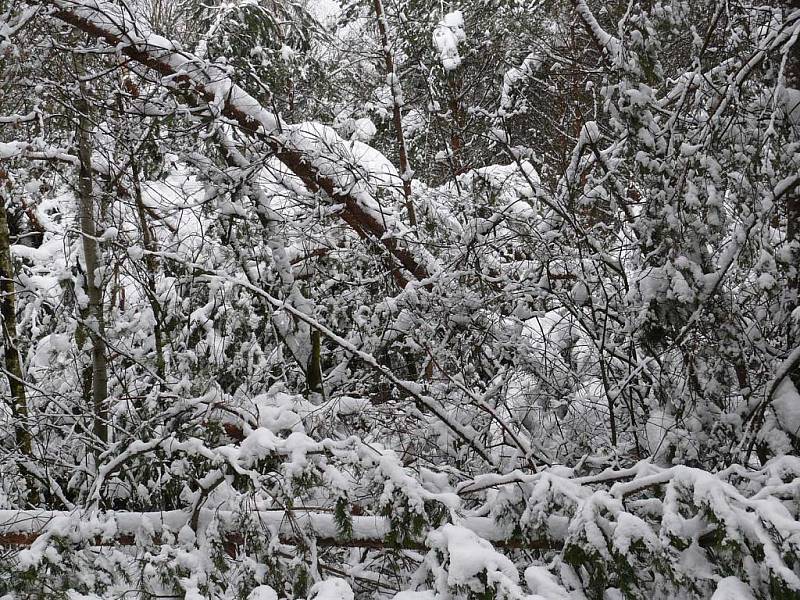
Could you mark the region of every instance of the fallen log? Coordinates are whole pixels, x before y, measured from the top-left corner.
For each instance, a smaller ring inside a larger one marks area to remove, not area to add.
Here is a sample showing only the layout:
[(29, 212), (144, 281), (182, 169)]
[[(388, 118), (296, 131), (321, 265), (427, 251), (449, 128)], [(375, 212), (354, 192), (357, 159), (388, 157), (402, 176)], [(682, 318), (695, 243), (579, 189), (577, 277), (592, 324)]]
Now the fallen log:
[[(178, 510), (159, 512), (92, 511), (2, 510), (0, 514), (0, 546), (28, 547), (40, 540), (59, 538), (78, 545), (99, 546), (128, 546), (152, 544), (159, 545), (169, 536), (183, 536), (182, 531), (189, 526), (192, 515), (191, 511)], [(341, 532), (332, 513), (277, 510), (252, 511), (249, 516), (253, 533), (261, 532), (276, 537), (283, 544), (305, 546), (313, 542), (319, 547), (363, 548), (374, 549), (401, 549), (425, 551), (429, 548), (425, 540), (404, 537), (397, 541), (390, 536), (391, 528), (388, 518), (377, 516), (351, 516), (352, 528), (348, 535)], [(489, 517), (468, 517), (458, 523), (499, 548), (548, 551), (559, 551), (563, 544), (558, 540), (543, 539), (533, 540), (520, 538), (503, 529)], [(221, 531), (220, 537), (226, 549), (244, 546), (252, 536), (241, 532), (241, 515), (232, 511), (204, 509), (200, 511), (197, 531), (190, 533), (200, 539), (204, 538), (210, 524), (214, 521)]]

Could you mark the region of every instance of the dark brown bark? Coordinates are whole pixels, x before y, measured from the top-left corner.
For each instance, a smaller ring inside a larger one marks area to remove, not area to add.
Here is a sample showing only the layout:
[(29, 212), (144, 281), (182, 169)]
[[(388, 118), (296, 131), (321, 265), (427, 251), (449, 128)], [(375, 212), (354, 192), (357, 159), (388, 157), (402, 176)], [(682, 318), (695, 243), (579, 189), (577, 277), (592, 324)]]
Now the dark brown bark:
[(324, 394), (322, 369), (321, 364), (321, 336), (318, 330), (312, 329), (310, 335), (312, 347), (306, 371), (307, 388), (309, 393)]
[(453, 71), (446, 74), (449, 97), (448, 98), (448, 106), (452, 123), (450, 136), (452, 156), (451, 157), (451, 164), (455, 175), (462, 173), (467, 170), (464, 164), (463, 150), (464, 144), (462, 134), (464, 127), (464, 114), (462, 103), (463, 78), (460, 66)]

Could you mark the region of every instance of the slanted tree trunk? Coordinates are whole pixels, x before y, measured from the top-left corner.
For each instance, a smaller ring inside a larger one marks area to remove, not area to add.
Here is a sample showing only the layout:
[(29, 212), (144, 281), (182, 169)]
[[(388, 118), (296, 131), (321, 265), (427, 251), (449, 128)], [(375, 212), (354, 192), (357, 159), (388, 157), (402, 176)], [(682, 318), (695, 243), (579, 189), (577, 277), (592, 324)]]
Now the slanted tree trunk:
[(86, 321), (91, 341), (91, 400), (93, 408), (93, 431), (99, 441), (108, 442), (108, 410), (107, 406), (108, 386), (107, 361), (105, 351), (105, 326), (103, 308), (101, 258), (95, 222), (95, 208), (91, 161), (91, 138), (88, 103), (83, 93), (76, 102), (79, 120), (77, 134), (79, 162), (79, 219), (85, 266), (86, 293), (88, 297), (88, 306), (86, 312)]
[[(311, 192), (323, 191), (334, 202), (344, 206), (338, 214), (361, 238), (377, 240), (402, 269), (393, 269), (392, 274), (399, 287), (404, 288), (409, 281), (409, 276), (419, 280), (430, 277), (431, 257), (423, 247), (407, 245), (407, 241), (394, 233), (391, 227), (387, 228), (386, 215), (378, 218), (363, 206), (362, 200), (341, 188), (336, 179), (324, 174), (311, 156), (294, 142), (286, 139), (282, 131), (283, 123), (281, 119), (257, 104), (251, 96), (232, 82), (231, 93), (226, 94), (220, 114), (234, 121), (245, 131), (250, 132), (268, 145), (276, 157), (301, 179)], [(198, 60), (198, 68), (186, 73), (175, 65), (173, 54), (139, 42), (132, 43), (133, 39), (117, 28), (131, 25), (124, 17), (119, 24), (114, 24), (114, 19), (101, 13), (107, 9), (115, 13), (114, 5), (106, 4), (93, 8), (84, 4), (72, 6), (50, 1), (44, 3), (54, 8), (51, 15), (92, 36), (101, 38), (127, 56), (175, 82), (205, 102), (216, 99), (220, 76), (216, 66)]]
[(32, 439), (27, 426), (28, 410), (21, 360), (17, 342), (16, 313), (16, 294), (13, 276), (14, 272), (10, 246), (10, 236), (6, 208), (6, 192), (7, 178), (5, 172), (0, 168), (0, 318), (2, 318), (2, 335), (5, 359), (5, 369), (11, 394), (10, 406), (15, 422), (15, 436), (18, 447), (27, 455), (32, 455)]

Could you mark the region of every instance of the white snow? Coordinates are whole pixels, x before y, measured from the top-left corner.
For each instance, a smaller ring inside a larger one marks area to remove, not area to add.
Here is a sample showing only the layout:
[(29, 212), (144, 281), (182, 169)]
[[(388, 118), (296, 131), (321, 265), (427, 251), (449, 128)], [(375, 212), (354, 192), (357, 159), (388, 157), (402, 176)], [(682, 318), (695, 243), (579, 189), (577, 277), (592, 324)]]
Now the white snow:
[(437, 600), (437, 595), (433, 591), (428, 590), (424, 591), (403, 591), (399, 592), (393, 596), (392, 600)]
[(544, 567), (535, 565), (527, 568), (524, 573), (524, 577), (527, 585), (530, 591), (548, 600), (571, 600), (570, 594), (558, 583), (553, 575)]
[(366, 117), (353, 120), (353, 132), (350, 139), (359, 141), (360, 142), (368, 143), (373, 139), (377, 132), (377, 128), (371, 119)]
[(306, 9), (319, 23), (326, 27), (330, 28), (334, 26), (342, 11), (341, 4), (336, 0), (305, 0), (304, 4)]
[(448, 13), (442, 18), (433, 33), (433, 44), (439, 55), (442, 65), (447, 72), (452, 71), (458, 68), (461, 63), (461, 59), (458, 49), (458, 45), (466, 40), (466, 35), (464, 29), (464, 20), (461, 10)]
[(248, 596), (246, 600), (278, 600), (278, 596), (275, 590), (271, 587), (267, 585), (260, 585), (253, 589)]
[(317, 583), (311, 588), (309, 598), (311, 600), (354, 600), (354, 593), (350, 586), (344, 579), (338, 578), (330, 578)]
[(730, 576), (720, 580), (717, 585), (716, 590), (710, 600), (755, 600), (755, 597), (748, 586), (736, 577)]
[(447, 524), (437, 530), (431, 532), (428, 537), (429, 546), (445, 549), (449, 558), (448, 581), (449, 586), (469, 585), (474, 583), (474, 578), (484, 571), (491, 582), (494, 573), (500, 573), (513, 582), (517, 582), (519, 577), (516, 567), (509, 559), (495, 550), (490, 543), (469, 529), (457, 525)]
[(800, 435), (800, 394), (789, 376), (783, 378), (775, 390), (772, 405), (782, 429), (796, 435)]
[(29, 144), (21, 142), (10, 142), (6, 143), (0, 142), (0, 159), (7, 159), (14, 158), (22, 154), (29, 146)]

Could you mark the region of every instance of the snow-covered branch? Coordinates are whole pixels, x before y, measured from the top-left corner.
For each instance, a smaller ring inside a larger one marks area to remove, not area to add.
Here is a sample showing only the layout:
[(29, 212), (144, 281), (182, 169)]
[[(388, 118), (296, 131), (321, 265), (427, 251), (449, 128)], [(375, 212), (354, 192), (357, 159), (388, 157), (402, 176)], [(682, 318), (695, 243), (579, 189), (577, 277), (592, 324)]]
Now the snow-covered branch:
[(47, 0), (52, 15), (82, 31), (103, 40), (123, 54), (160, 74), (165, 85), (194, 93), (214, 110), (237, 123), (244, 133), (263, 139), (278, 159), (283, 163), (312, 191), (322, 190), (335, 203), (345, 205), (340, 215), (359, 235), (380, 243), (406, 272), (405, 277), (424, 279), (437, 270), (436, 261), (419, 246), (397, 216), (389, 212), (373, 197), (357, 163), (347, 149), (347, 144), (330, 129), (315, 125), (308, 127), (287, 125), (234, 82), (227, 68), (200, 58), (181, 49), (179, 45), (152, 32), (146, 24), (132, 20), (131, 15), (112, 3), (102, 0), (75, 2), (68, 0)]

